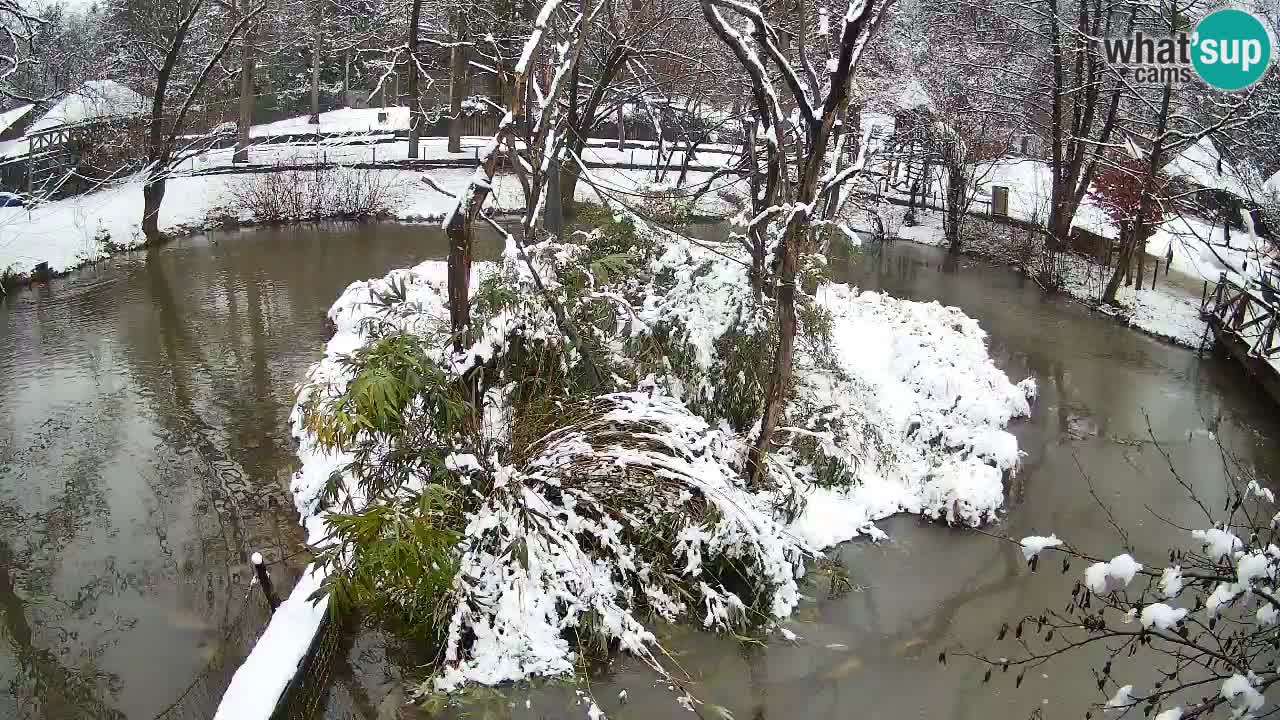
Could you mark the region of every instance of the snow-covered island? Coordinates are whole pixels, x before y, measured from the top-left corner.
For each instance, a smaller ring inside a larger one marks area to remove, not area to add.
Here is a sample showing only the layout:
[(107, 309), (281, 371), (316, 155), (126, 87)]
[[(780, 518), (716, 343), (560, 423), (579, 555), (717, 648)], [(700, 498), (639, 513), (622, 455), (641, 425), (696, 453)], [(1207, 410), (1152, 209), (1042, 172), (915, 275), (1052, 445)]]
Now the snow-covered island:
[[(706, 248), (635, 218), (620, 216), (602, 229), (530, 248), (540, 275), (568, 279), (562, 290), (575, 315), (594, 317), (592, 344), (607, 353), (610, 392), (579, 400), (569, 389), (577, 369), (549, 311), (537, 301), (533, 277), (518, 257), (475, 266), (475, 301), (483, 307), (481, 338), (459, 354), (447, 334), (446, 263), (434, 261), (349, 287), (329, 312), (337, 331), (303, 385), (294, 419), (304, 462), (292, 489), (310, 536), (325, 558), (282, 611), (316, 624), (323, 612), (302, 601), (325, 577), (342, 587), (358, 572), (389, 585), (387, 613), (409, 612), (427, 602), (442, 629), (443, 655), (424, 692), (573, 672), (577, 650), (565, 631), (588, 632), (604, 647), (620, 646), (666, 672), (647, 619), (687, 620), (713, 630), (782, 621), (797, 604), (797, 580), (826, 547), (857, 537), (880, 538), (874, 521), (906, 511), (951, 524), (980, 525), (995, 519), (1020, 454), (1006, 423), (1028, 413), (1036, 382), (1011, 383), (988, 356), (983, 330), (956, 308), (900, 300), (824, 281), (808, 301), (798, 371), (766, 486), (752, 489), (741, 477), (753, 419), (739, 410), (758, 404), (765, 311), (752, 297), (741, 255), (729, 243)], [(387, 454), (403, 454), (405, 438), (374, 433), (350, 446), (335, 445), (336, 424), (360, 414), (393, 347), (400, 360), (440, 369), (438, 390), (483, 368), (483, 414), (473, 432), (435, 438), (421, 423), (437, 423), (449, 400), (427, 395), (403, 396), (394, 412), (419, 441), (417, 461), (407, 466)], [(440, 502), (428, 516), (452, 549), (427, 596), (424, 579), (366, 567), (374, 552), (350, 536), (352, 518), (379, 512), (384, 532), (408, 532), (409, 510)], [(257, 684), (290, 666), (277, 660), (306, 634), (269, 635), (236, 679)], [(547, 373), (560, 376), (538, 397), (528, 396), (527, 383)], [(387, 485), (386, 466), (408, 474)], [(626, 273), (610, 272), (608, 262), (625, 262)], [(731, 591), (725, 571), (740, 574)]]

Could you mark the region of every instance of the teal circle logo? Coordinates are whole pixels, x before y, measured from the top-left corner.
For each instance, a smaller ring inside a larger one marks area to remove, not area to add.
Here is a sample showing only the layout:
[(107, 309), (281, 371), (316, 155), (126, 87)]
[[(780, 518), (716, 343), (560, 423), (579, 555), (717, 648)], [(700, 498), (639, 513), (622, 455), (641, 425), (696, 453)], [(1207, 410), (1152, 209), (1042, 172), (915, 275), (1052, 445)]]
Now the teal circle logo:
[(1233, 9), (1222, 9), (1209, 14), (1197, 24), (1192, 40), (1192, 63), (1199, 77), (1212, 87), (1226, 91), (1240, 90), (1248, 87), (1259, 80), (1267, 70), (1272, 54), (1271, 41), (1263, 23), (1249, 12)]

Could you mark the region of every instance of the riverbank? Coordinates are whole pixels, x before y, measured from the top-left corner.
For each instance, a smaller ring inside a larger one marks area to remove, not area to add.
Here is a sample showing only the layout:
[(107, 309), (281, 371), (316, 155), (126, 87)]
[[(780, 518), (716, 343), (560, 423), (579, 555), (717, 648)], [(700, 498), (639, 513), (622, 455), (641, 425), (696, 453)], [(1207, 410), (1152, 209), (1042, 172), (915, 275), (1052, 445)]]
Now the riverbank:
[[(1198, 348), (1202, 345), (1207, 327), (1200, 315), (1200, 290), (1190, 290), (1204, 280), (1214, 284), (1218, 278), (1197, 278), (1186, 275), (1186, 271), (1197, 272), (1198, 265), (1175, 265), (1171, 275), (1168, 268), (1156, 278), (1154, 287), (1137, 288), (1123, 285), (1117, 293), (1117, 305), (1104, 304), (1100, 298), (1112, 271), (1073, 253), (1063, 253), (1060, 258), (1063, 272), (1060, 291), (1098, 313), (1151, 336), (1189, 348)], [(1026, 234), (1025, 230), (987, 218), (971, 217), (967, 219), (965, 240), (960, 254), (984, 261), (1011, 266), (1033, 279), (1037, 271), (1031, 264), (1039, 249), (1012, 238)], [(947, 248), (940, 211), (923, 209), (916, 212), (917, 224), (902, 227), (898, 234), (900, 239), (932, 247)]]
[[(141, 229), (143, 177), (135, 176), (88, 194), (40, 204), (34, 208), (0, 207), (0, 275), (8, 276), (8, 285), (20, 285), (35, 267), (45, 262), (51, 275), (59, 276), (118, 252), (146, 247)], [(230, 151), (215, 150), (178, 168), (169, 180), (159, 216), (160, 230), (170, 239), (215, 229), (251, 226), (258, 221), (239, 199), (262, 177), (262, 167), (233, 172), (210, 172), (224, 165), (230, 171)], [(373, 216), (410, 223), (440, 221), (454, 208), (453, 196), (462, 193), (475, 174), (470, 167), (421, 169), (392, 167), (343, 170), (365, 175), (366, 182), (379, 186), (383, 204)], [(660, 203), (707, 190), (681, 208), (681, 212), (704, 217), (724, 217), (734, 213), (744, 191), (734, 179), (716, 181), (715, 187), (706, 187), (711, 171), (690, 171), (683, 187), (674, 187), (679, 163), (663, 182), (654, 181), (655, 170), (602, 166), (591, 172), (604, 191), (643, 204), (650, 195)], [(363, 145), (328, 146), (286, 144), (255, 146), (253, 152), (289, 167), (318, 161), (331, 163), (302, 170), (284, 170), (268, 165), (265, 172), (313, 173), (370, 160), (372, 149)], [(523, 192), (515, 175), (500, 173), (495, 179), (489, 207), (495, 215), (523, 212)], [(593, 148), (587, 152), (596, 163), (625, 165), (637, 161), (635, 152)], [(576, 188), (576, 200), (599, 203), (599, 194), (583, 179)], [(469, 160), (489, 138), (465, 138), (462, 160)], [(442, 149), (445, 139), (439, 137), (424, 144), (425, 155)], [(399, 155), (384, 147), (383, 157), (403, 157), (408, 144), (397, 142)], [(655, 150), (642, 151), (638, 162), (655, 161)], [(422, 182), (425, 174), (436, 187)]]

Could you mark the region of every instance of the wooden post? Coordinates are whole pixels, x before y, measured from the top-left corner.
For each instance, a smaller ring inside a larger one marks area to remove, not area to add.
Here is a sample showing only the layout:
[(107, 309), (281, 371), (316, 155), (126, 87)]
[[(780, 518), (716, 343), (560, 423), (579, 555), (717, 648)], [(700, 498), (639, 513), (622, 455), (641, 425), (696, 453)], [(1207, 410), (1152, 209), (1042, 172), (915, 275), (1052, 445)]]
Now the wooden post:
[(273, 586), (262, 555), (258, 552), (254, 552), (251, 557), (251, 563), (253, 567), (255, 575), (262, 588), (267, 600), (269, 608), (272, 614), (279, 607), (280, 601), (274, 590)]

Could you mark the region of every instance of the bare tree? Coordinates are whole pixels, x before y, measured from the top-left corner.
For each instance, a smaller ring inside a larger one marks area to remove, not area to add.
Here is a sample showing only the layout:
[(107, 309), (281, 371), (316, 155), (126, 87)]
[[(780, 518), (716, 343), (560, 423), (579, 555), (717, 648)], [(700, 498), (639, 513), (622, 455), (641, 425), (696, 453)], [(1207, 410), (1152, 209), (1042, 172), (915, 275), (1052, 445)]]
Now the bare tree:
[[(564, 7), (561, 0), (545, 0), (512, 74), (512, 102), (500, 122), (497, 132), (483, 151), (474, 177), (457, 200), (457, 204), (443, 224), (449, 238), (448, 287), (451, 322), (455, 346), (459, 350), (465, 347), (470, 333), (470, 275), (474, 227), (476, 220), (483, 220), (508, 236), (507, 253), (522, 252), (524, 243), (533, 236), (537, 215), (546, 194), (549, 163), (557, 161), (563, 151), (564, 137), (559, 131), (562, 96), (580, 56), (591, 11), (590, 0), (583, 0), (576, 11)], [(510, 161), (525, 193), (526, 209), (519, 238), (510, 236), (484, 212), (484, 205), (491, 192), (498, 165), (504, 153)], [(553, 57), (547, 61), (549, 79), (544, 85), (537, 76), (536, 64), (541, 56), (543, 43), (553, 34), (562, 40), (553, 47)], [(563, 326), (566, 321), (562, 310), (553, 302), (557, 319)], [(574, 342), (575, 335), (571, 328), (562, 327), (568, 340)]]
[(961, 0), (956, 28), (971, 35), (982, 47), (992, 50), (972, 59), (959, 54), (955, 64), (982, 81), (975, 93), (1004, 119), (1011, 129), (1027, 129), (1044, 139), (1050, 152), (1051, 183), (1045, 249), (1038, 271), (1045, 286), (1056, 286), (1060, 280), (1058, 253), (1069, 240), (1071, 224), (1095, 174), (1097, 150), (1111, 142), (1124, 84), (1110, 71), (1097, 38), (1131, 33), (1133, 17), (1126, 4), (1088, 0), (1000, 0), (991, 4)]
[[(758, 212), (748, 221), (747, 244), (753, 255), (754, 282), (764, 287), (764, 241), (766, 234), (773, 242), (773, 268), (767, 283), (776, 305), (778, 335), (759, 432), (747, 459), (747, 473), (753, 486), (766, 484), (766, 459), (774, 432), (783, 413), (793, 370), (796, 332), (796, 280), (801, 255), (814, 245), (810, 230), (828, 194), (865, 170), (866, 142), (859, 161), (838, 173), (830, 172), (829, 151), (834, 129), (849, 100), (851, 81), (866, 46), (894, 1), (852, 0), (837, 30), (821, 40), (828, 48), (821, 80), (804, 42), (799, 43), (795, 59), (785, 54), (780, 34), (760, 6), (734, 0), (701, 0), (702, 11), (713, 31), (730, 50), (750, 80), (753, 114), (762, 131), (765, 148), (765, 170), (752, 174), (753, 200)], [(791, 126), (797, 168), (789, 170), (788, 119), (767, 66), (772, 63), (796, 108), (797, 121)], [(742, 19), (749, 29), (750, 38), (724, 16), (726, 12)], [(755, 128), (748, 128), (748, 136), (755, 136)]]
[(447, 150), (452, 153), (461, 152), (462, 117), (462, 107), (468, 85), (468, 66), (466, 56), (467, 20), (462, 10), (454, 11), (451, 23), (452, 35), (452, 42), (450, 50), (450, 124)]
[(27, 100), (37, 99), (15, 87), (12, 82), (13, 76), (31, 62), (32, 38), (42, 21), (36, 14), (28, 9), (21, 0), (0, 0), (0, 71), (0, 95)]
[(324, 0), (314, 0), (314, 21), (312, 31), (311, 89), (311, 113), (308, 123), (318, 125), (320, 121), (320, 73), (324, 26)]
[[(240, 46), (240, 95), (238, 131), (237, 143), (233, 157), (234, 163), (247, 163), (249, 159), (249, 146), (251, 142), (251, 131), (253, 122), (255, 67), (253, 24), (245, 28)], [(252, 11), (252, 0), (240, 0), (237, 9), (240, 14)]]
[(408, 80), (409, 112), (408, 158), (415, 158), (419, 157), (419, 143), (422, 121), (421, 100), (419, 91), (418, 42), (422, 0), (411, 0), (408, 27), (407, 49), (409, 70)]
[[(1171, 77), (1162, 85), (1153, 87), (1134, 84), (1126, 74), (1120, 73), (1124, 94), (1115, 122), (1117, 135), (1124, 143), (1127, 157), (1110, 163), (1107, 169), (1114, 188), (1116, 175), (1129, 174), (1132, 199), (1124, 213), (1115, 213), (1118, 206), (1115, 202), (1107, 205), (1120, 232), (1119, 258), (1105, 287), (1101, 301), (1115, 305), (1122, 280), (1133, 277), (1135, 264), (1140, 288), (1147, 242), (1179, 197), (1171, 195), (1164, 169), (1171, 159), (1184, 149), (1202, 141), (1222, 138), (1234, 128), (1251, 124), (1275, 110), (1255, 100), (1264, 91), (1259, 86), (1241, 94), (1213, 94), (1195, 84), (1179, 84)], [(1165, 0), (1159, 3), (1132, 3), (1131, 15), (1134, 23), (1152, 35), (1170, 35), (1188, 26), (1193, 19), (1209, 11), (1214, 5), (1204, 0)]]
[[(204, 0), (169, 2), (154, 0), (117, 0), (109, 8), (117, 28), (119, 49), (139, 72), (139, 82), (152, 88), (152, 101), (146, 128), (146, 176), (144, 181), (142, 230), (149, 243), (160, 240), (159, 215), (170, 170), (198, 141), (183, 138), (192, 108), (202, 96), (224, 57), (244, 31), (267, 7), (268, 0), (260, 0), (236, 17), (230, 17), (223, 7)], [(164, 55), (156, 57), (157, 47)]]

